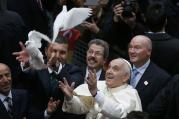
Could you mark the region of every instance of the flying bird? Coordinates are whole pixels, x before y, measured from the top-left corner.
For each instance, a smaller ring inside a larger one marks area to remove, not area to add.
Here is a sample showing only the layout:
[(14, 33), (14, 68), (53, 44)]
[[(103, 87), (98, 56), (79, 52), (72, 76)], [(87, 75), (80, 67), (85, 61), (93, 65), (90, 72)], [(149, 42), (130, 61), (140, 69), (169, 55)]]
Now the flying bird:
[(32, 67), (32, 68), (37, 69), (42, 69), (46, 67), (46, 63), (45, 65), (44, 62), (43, 56), (40, 50), (38, 49), (42, 47), (41, 41), (42, 39), (50, 43), (54, 43), (56, 38), (58, 35), (59, 31), (64, 31), (70, 29), (71, 29), (76, 26), (80, 24), (86, 19), (91, 16), (92, 10), (93, 9), (87, 8), (72, 8), (71, 10), (67, 11), (67, 7), (64, 5), (62, 10), (57, 16), (54, 22), (53, 29), (53, 37), (52, 42), (49, 37), (39, 32), (34, 30), (29, 32), (28, 37), (28, 39), (25, 44), (26, 46), (27, 53), (29, 54), (30, 58), (29, 62)]
[(30, 58), (29, 62), (32, 67), (32, 68), (37, 69), (41, 69), (45, 67), (45, 66), (42, 53), (41, 52), (39, 49), (42, 46), (41, 41), (43, 39), (48, 42), (50, 43), (51, 41), (47, 36), (41, 33), (34, 30), (32, 31), (30, 31), (28, 35), (28, 39), (25, 44), (26, 45), (26, 49), (30, 57)]
[(55, 42), (55, 40), (58, 35), (59, 31), (64, 31), (72, 28), (80, 24), (85, 20), (92, 15), (92, 9), (90, 8), (72, 8), (71, 10), (67, 11), (67, 9), (66, 5), (64, 5), (62, 10), (57, 16), (54, 22), (53, 29), (53, 38), (52, 42)]

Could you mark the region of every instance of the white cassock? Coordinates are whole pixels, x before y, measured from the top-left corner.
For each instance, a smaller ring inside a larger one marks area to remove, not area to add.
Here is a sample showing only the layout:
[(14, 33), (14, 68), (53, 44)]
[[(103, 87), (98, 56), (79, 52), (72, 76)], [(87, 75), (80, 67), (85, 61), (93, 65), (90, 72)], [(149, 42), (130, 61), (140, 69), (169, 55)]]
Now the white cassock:
[(74, 91), (74, 95), (71, 101), (64, 100), (63, 107), (62, 106), (63, 111), (72, 113), (77, 114), (87, 114), (86, 117), (86, 119), (120, 119), (126, 117), (127, 114), (132, 111), (142, 111), (142, 108), (140, 99), (137, 92), (134, 88), (127, 84), (125, 84), (119, 87), (113, 88), (107, 88), (105, 81), (98, 81), (97, 84), (98, 90), (99, 90), (96, 97), (95, 98), (91, 96), (91, 94), (88, 89), (88, 85), (87, 84), (83, 84), (77, 87)]

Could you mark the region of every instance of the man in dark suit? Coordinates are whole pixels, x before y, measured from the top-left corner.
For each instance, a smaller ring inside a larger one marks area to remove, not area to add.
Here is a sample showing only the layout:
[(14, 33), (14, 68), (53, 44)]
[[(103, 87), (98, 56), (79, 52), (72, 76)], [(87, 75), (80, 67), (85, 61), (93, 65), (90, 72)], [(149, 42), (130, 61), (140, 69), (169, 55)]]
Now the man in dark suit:
[(153, 47), (152, 52), (151, 60), (155, 63), (160, 67), (162, 68), (172, 75), (179, 73), (179, 46), (179, 39), (177, 39), (171, 36), (167, 33), (165, 31), (165, 26), (167, 23), (167, 19), (165, 7), (163, 3), (158, 1), (150, 4), (147, 10), (146, 17), (146, 22), (150, 30), (150, 31), (146, 33), (147, 36), (151, 38)]
[[(82, 77), (81, 70), (76, 66), (71, 64), (67, 64), (66, 60), (67, 56), (68, 48), (68, 40), (63, 37), (58, 37), (55, 41), (54, 43), (48, 44), (48, 47), (46, 48), (47, 64), (47, 68), (39, 70), (32, 69), (24, 72), (24, 76), (21, 77), (26, 80), (22, 80), (24, 87), (26, 87), (30, 93), (31, 95), (31, 103), (32, 107), (30, 110), (30, 114), (32, 119), (43, 119), (46, 117), (48, 117), (52, 119), (62, 118), (63, 119), (72, 119), (71, 115), (66, 113), (62, 112), (61, 107), (61, 105), (63, 101), (63, 97), (64, 97), (62, 92), (58, 87), (58, 81), (62, 81), (64, 77), (65, 78), (66, 78), (70, 84), (75, 81), (75, 87), (83, 83), (83, 79)], [(19, 59), (19, 61), (23, 61), (21, 52), (15, 53), (17, 56), (18, 54), (17, 59)], [(29, 80), (26, 79), (28, 78)]]
[(89, 70), (93, 71), (94, 69), (96, 72), (97, 80), (105, 80), (105, 75), (104, 66), (107, 60), (109, 53), (109, 48), (108, 43), (102, 40), (98, 39), (95, 39), (91, 40), (88, 44), (88, 48), (86, 56), (86, 61), (87, 65), (84, 69), (83, 67), (83, 73), (84, 81), (88, 76)]
[(129, 45), (128, 53), (129, 53), (130, 62), (132, 63), (133, 67), (132, 74), (131, 78), (130, 83), (133, 87), (137, 89), (138, 92), (141, 99), (143, 110), (145, 111), (148, 105), (149, 104), (150, 104), (161, 88), (163, 88), (168, 81), (170, 76), (168, 76), (170, 75), (149, 60), (151, 59), (150, 58), (152, 49), (152, 43), (150, 39), (146, 36), (141, 35), (135, 36), (131, 41)]
[(0, 119), (21, 119), (27, 116), (28, 100), (27, 92), (23, 90), (17, 89), (12, 89), (11, 86), (12, 81), (10, 68), (6, 65), (2, 63), (0, 63)]
[[(109, 53), (109, 48), (108, 43), (103, 40), (99, 39), (94, 39), (92, 40), (88, 43), (88, 49), (86, 55), (86, 61), (87, 65), (86, 67), (82, 67), (82, 73), (83, 79), (83, 83), (86, 83), (86, 79), (88, 78), (89, 71), (94, 71), (95, 69), (97, 80), (105, 80), (105, 75), (104, 66), (107, 60)], [(84, 119), (86, 115), (75, 115), (74, 113), (73, 119)]]
[(167, 85), (167, 86), (163, 88), (161, 92), (157, 95), (153, 102), (148, 106), (148, 110), (147, 110), (149, 114), (150, 118), (151, 119), (179, 119), (179, 94), (178, 96), (179, 92), (179, 75), (177, 75), (179, 74), (175, 75), (172, 79)]

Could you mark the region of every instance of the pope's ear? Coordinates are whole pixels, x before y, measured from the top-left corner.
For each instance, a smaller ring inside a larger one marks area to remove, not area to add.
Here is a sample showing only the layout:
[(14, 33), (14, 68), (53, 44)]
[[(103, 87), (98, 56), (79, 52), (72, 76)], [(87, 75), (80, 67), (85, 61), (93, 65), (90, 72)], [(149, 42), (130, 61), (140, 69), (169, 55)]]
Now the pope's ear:
[(129, 78), (130, 80), (130, 75), (127, 73), (123, 75), (123, 81), (124, 83), (128, 82)]

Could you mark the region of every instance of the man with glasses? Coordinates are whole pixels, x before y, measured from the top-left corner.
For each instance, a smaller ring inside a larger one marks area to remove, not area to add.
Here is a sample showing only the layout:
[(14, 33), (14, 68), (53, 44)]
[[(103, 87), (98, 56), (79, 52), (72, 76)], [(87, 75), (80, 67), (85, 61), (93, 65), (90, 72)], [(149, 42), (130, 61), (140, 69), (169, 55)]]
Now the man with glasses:
[(91, 71), (95, 70), (96, 72), (97, 80), (105, 80), (104, 64), (106, 63), (109, 53), (109, 47), (108, 43), (100, 39), (95, 39), (91, 40), (88, 44), (88, 48), (86, 56), (86, 61), (87, 65), (84, 69), (83, 67), (83, 72), (84, 80), (88, 78), (89, 71)]

